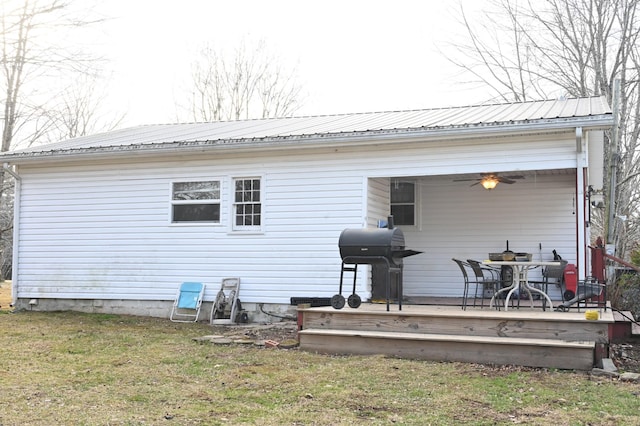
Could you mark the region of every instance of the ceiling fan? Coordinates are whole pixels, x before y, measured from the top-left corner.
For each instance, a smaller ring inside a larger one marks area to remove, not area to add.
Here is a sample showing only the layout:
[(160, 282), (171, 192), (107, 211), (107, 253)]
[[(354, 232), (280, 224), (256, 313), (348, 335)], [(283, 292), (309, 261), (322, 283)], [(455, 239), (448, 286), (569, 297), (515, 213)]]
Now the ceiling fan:
[(513, 184), (518, 179), (524, 179), (524, 176), (520, 175), (502, 176), (495, 173), (482, 173), (480, 178), (463, 179), (453, 180), (457, 182), (468, 181), (476, 181), (470, 186), (474, 186), (480, 184), (486, 189), (489, 190), (494, 189), (498, 183)]

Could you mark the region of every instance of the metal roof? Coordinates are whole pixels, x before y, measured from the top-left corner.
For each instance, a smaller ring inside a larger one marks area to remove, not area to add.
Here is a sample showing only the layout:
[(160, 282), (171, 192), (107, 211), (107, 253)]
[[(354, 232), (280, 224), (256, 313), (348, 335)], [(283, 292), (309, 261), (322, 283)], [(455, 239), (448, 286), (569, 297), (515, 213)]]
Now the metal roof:
[(208, 146), (258, 146), (280, 142), (299, 143), (304, 140), (313, 140), (322, 143), (339, 140), (370, 138), (383, 135), (394, 137), (421, 134), (424, 138), (435, 132), (456, 133), (463, 129), (473, 132), (488, 132), (498, 130), (521, 131), (545, 128), (598, 127), (609, 127), (613, 124), (611, 111), (604, 97), (581, 98), (431, 109), (297, 117), (231, 121), (204, 123), (189, 123), (139, 126), (72, 139), (56, 143), (7, 152), (0, 155), (0, 161), (17, 163), (21, 160), (66, 157), (70, 155), (84, 155), (99, 152), (106, 153), (140, 151), (149, 152), (171, 149), (184, 149), (189, 146), (201, 148)]

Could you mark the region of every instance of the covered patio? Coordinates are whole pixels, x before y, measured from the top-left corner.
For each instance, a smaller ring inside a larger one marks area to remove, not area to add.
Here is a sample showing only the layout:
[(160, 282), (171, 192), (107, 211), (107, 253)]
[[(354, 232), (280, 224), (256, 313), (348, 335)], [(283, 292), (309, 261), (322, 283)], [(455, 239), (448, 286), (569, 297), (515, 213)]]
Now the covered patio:
[[(407, 248), (423, 252), (404, 259), (403, 278), (403, 296), (412, 300), (459, 298), (463, 297), (464, 281), (459, 269), (452, 259), (484, 261), (489, 259), (491, 253), (509, 251), (528, 254), (533, 261), (554, 261), (554, 252), (569, 264), (574, 265), (580, 280), (590, 275), (590, 256), (588, 245), (591, 239), (589, 223), (591, 211), (589, 187), (583, 169), (504, 170), (496, 175), (517, 178), (508, 183), (500, 183), (492, 190), (485, 189), (479, 184), (484, 172), (425, 176), (408, 176), (370, 179), (369, 185), (378, 189), (388, 185), (390, 204), (378, 207), (376, 198), (368, 198), (370, 217), (380, 217), (385, 208), (393, 214), (396, 226), (403, 231)], [(375, 294), (376, 278), (374, 273), (369, 283), (364, 277), (359, 289), (363, 294), (363, 300), (380, 298)], [(412, 201), (394, 204), (394, 189), (407, 190), (407, 185), (412, 193)], [(549, 297), (556, 301), (563, 301), (562, 287), (549, 285)], [(542, 281), (543, 266), (529, 271), (529, 280)], [(408, 204), (413, 217), (407, 222), (404, 217)], [(370, 219), (369, 226), (378, 226)], [(592, 179), (600, 179), (592, 172)]]

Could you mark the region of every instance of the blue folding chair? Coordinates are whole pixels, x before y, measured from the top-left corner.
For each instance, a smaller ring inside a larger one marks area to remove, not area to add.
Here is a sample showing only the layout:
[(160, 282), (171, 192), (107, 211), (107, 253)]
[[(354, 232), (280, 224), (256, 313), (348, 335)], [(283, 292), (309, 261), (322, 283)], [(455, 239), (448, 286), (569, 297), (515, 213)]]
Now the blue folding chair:
[(170, 316), (170, 320), (176, 322), (197, 322), (202, 302), (205, 287), (202, 283), (194, 282), (185, 282), (180, 285)]

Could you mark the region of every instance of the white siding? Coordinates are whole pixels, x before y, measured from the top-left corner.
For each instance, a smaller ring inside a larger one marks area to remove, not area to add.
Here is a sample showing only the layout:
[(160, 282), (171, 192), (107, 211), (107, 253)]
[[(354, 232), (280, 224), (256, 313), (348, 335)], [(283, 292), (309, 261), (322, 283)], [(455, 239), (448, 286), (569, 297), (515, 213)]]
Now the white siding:
[(588, 142), (587, 147), (589, 167), (588, 172), (588, 183), (594, 191), (602, 191), (604, 184), (604, 148), (605, 144), (604, 137), (604, 132), (590, 132), (588, 135)]
[(386, 178), (380, 178), (376, 179), (368, 179), (367, 212), (367, 227), (377, 227), (378, 223), (378, 220), (384, 220), (390, 215), (390, 179)]
[[(420, 176), (422, 228), (417, 232), (406, 231), (407, 246), (427, 253), (405, 260), (405, 294), (459, 295), (451, 256), (484, 258), (487, 251), (502, 251), (507, 238), (515, 250), (535, 251), (541, 241), (545, 254), (554, 248), (570, 259), (575, 250), (575, 221), (570, 224), (574, 186), (566, 177), (542, 177), (489, 191), (428, 177), (445, 174), (511, 170), (575, 168), (575, 141), (568, 135), (540, 140), (493, 139), (480, 146), (463, 141), (372, 148), (306, 152), (279, 152), (272, 155), (232, 157), (228, 155), (184, 157), (168, 162), (132, 160), (115, 164), (92, 164), (43, 167), (21, 166), (22, 186), (17, 286), (18, 298), (136, 299), (171, 300), (181, 281), (201, 281), (208, 285), (204, 300), (212, 300), (222, 278), (235, 275), (242, 279), (241, 298), (244, 302), (288, 303), (290, 297), (331, 296), (337, 292), (341, 263), (337, 244), (341, 230), (361, 226), (388, 215), (388, 178), (392, 176)], [(221, 225), (170, 224), (170, 184), (173, 180), (218, 179), (222, 181)], [(261, 233), (239, 234), (231, 231), (232, 178), (259, 175), (263, 180), (263, 229)]]

